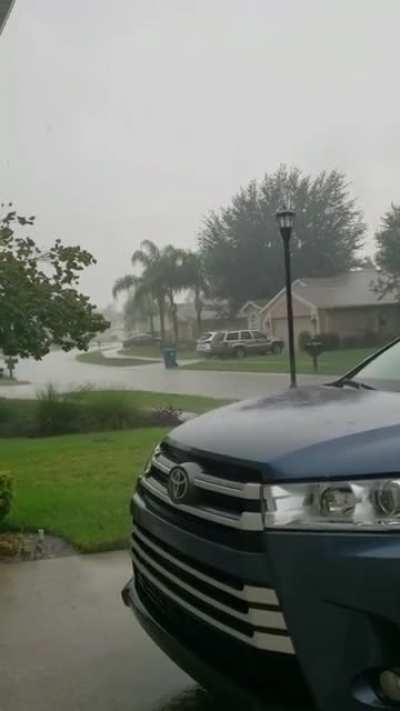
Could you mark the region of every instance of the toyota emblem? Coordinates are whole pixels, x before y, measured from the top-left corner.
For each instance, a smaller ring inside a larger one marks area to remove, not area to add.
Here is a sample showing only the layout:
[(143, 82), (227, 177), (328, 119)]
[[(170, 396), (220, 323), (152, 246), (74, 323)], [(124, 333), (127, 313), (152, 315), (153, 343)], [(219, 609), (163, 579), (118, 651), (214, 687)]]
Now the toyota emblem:
[(189, 477), (186, 471), (183, 467), (174, 467), (170, 472), (168, 482), (168, 493), (171, 500), (174, 504), (184, 503), (185, 499), (189, 499), (190, 483)]

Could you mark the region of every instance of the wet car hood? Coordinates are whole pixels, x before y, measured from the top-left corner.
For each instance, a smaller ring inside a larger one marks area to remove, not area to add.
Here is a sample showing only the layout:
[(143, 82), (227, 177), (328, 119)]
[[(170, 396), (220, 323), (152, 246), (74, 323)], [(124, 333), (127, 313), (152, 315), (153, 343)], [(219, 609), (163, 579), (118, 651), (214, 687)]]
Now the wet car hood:
[(323, 386), (301, 388), (270, 397), (241, 402), (219, 409), (188, 422), (173, 431), (168, 439), (170, 443), (188, 451), (188, 459), (197, 452), (254, 464), (263, 471), (264, 477), (269, 480), (343, 477), (391, 473), (400, 471), (400, 393)]

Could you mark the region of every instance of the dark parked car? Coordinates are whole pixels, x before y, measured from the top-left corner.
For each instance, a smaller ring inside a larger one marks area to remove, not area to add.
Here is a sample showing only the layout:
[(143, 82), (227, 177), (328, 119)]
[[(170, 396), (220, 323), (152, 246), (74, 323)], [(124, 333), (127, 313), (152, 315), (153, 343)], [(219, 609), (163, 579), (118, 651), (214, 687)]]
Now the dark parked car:
[(126, 348), (132, 347), (136, 345), (142, 345), (159, 344), (161, 340), (160, 338), (150, 333), (136, 333), (131, 336), (123, 341), (123, 347)]
[(199, 339), (196, 350), (199, 354), (207, 356), (234, 357), (242, 358), (247, 355), (256, 354), (266, 354), (271, 353), (278, 354), (282, 352), (285, 343), (281, 339), (268, 337), (266, 334), (256, 330), (240, 330), (236, 331), (217, 331), (206, 333)]
[(159, 646), (201, 684), (233, 693), (246, 709), (268, 708), (272, 698), (293, 696), (297, 705), (310, 694), (321, 711), (389, 710), (400, 703), (400, 341), (396, 341), (349, 374), (329, 385), (301, 388), (215, 410), (175, 429), (157, 446), (139, 481), (131, 506), (135, 524), (131, 541), (134, 575), (123, 591), (124, 599)]

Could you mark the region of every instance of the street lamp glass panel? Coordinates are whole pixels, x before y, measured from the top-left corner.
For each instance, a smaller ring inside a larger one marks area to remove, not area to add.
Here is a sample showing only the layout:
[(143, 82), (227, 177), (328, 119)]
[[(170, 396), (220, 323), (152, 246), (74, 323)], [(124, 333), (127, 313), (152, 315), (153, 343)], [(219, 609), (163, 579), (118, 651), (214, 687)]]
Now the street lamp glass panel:
[(280, 229), (292, 229), (294, 224), (295, 214), (294, 210), (286, 209), (279, 209), (276, 214), (276, 218)]

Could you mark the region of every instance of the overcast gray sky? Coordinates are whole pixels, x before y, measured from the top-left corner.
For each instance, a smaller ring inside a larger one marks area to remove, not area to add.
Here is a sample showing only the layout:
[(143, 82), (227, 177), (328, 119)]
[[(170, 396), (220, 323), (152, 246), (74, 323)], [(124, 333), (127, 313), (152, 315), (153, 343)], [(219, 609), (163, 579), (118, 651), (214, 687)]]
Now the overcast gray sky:
[(1, 139), (0, 167), (1, 199), (13, 200), (22, 214), (37, 214), (36, 235), (44, 245), (57, 235), (69, 243), (79, 243), (94, 253), (99, 263), (82, 278), (82, 287), (102, 305), (110, 301), (111, 283), (129, 270), (129, 257), (142, 238), (188, 247), (194, 245), (203, 215), (227, 202), (239, 186), (286, 161), (308, 172), (336, 168), (348, 174), (370, 227), (370, 236), (391, 201), (400, 202), (400, 100), (398, 88), (400, 0), (113, 0), (18, 0), (0, 39)]

